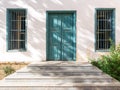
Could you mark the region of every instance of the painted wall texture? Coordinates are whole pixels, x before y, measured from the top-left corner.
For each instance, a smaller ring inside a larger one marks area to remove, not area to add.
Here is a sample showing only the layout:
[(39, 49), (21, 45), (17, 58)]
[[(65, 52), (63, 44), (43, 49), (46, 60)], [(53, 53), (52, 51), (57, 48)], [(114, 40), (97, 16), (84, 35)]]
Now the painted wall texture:
[[(57, 10), (55, 11), (63, 10), (61, 11), (67, 10), (65, 11), (72, 10), (76, 11), (76, 16), (77, 14), (76, 21), (76, 61), (84, 62), (88, 61), (88, 58), (97, 57), (100, 55), (105, 54), (107, 53), (103, 52), (95, 52), (95, 8), (115, 8), (115, 37), (116, 45), (120, 43), (120, 0), (0, 0), (0, 61), (19, 61), (17, 62), (24, 61), (46, 61), (46, 16), (46, 11), (53, 10), (51, 11)], [(7, 35), (6, 28), (6, 12), (7, 8), (23, 8), (27, 9), (27, 51), (25, 52), (7, 52), (7, 44), (6, 37), (7, 39), (6, 33)]]

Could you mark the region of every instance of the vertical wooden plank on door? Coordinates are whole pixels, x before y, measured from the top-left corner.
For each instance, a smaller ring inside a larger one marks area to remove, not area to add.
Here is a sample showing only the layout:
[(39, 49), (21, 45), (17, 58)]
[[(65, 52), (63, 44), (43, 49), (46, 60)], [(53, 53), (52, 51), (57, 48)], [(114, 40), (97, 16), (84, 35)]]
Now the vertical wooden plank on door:
[(61, 54), (60, 56), (61, 52), (61, 46), (60, 48), (61, 40), (61, 33), (60, 35), (61, 31), (60, 28), (61, 30), (61, 25), (60, 16), (56, 14), (50, 14), (49, 17), (49, 60), (60, 60), (61, 56), (60, 58)]
[(73, 23), (74, 25), (73, 20), (73, 12), (72, 14), (70, 13), (66, 14), (63, 14), (62, 17), (62, 60), (70, 60), (70, 61), (74, 59), (74, 52), (75, 54), (74, 49), (74, 43), (73, 38), (75, 37), (73, 29)]

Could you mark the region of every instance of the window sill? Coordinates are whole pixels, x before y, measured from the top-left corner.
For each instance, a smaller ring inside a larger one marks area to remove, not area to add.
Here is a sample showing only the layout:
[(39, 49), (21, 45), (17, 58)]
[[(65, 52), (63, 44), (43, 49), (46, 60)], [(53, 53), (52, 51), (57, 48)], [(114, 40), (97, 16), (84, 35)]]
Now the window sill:
[(109, 51), (111, 50), (107, 49), (102, 50), (104, 49), (100, 50), (95, 50), (95, 52), (111, 52)]
[(26, 49), (15, 49), (13, 50), (7, 50), (7, 52), (26, 52)]

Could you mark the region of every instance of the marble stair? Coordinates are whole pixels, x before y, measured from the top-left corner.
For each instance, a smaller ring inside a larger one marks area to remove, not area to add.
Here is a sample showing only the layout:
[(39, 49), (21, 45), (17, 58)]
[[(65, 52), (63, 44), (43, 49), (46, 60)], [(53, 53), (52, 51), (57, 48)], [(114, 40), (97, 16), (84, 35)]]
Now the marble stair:
[(104, 73), (96, 67), (88, 63), (72, 62), (56, 62), (50, 61), (48, 62), (35, 62), (22, 69), (17, 71), (13, 74), (10, 75), (0, 82), (0, 90), (120, 90), (120, 82), (119, 82), (108, 75)]

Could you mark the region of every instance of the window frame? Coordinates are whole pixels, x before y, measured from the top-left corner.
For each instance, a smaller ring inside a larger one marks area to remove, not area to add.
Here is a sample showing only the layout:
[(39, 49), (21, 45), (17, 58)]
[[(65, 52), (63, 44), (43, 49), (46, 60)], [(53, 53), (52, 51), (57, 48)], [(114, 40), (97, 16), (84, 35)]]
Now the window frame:
[(110, 49), (106, 49), (102, 50), (104, 49), (100, 50), (102, 49), (97, 49), (96, 45), (97, 43), (97, 34), (96, 36), (97, 28), (97, 11), (100, 10), (112, 10), (113, 11), (112, 15), (113, 13), (113, 20), (114, 18), (112, 29), (113, 27), (112, 36), (112, 42), (115, 46), (116, 42), (115, 44), (116, 40), (115, 42), (116, 38), (115, 40), (115, 30), (116, 32), (115, 27), (116, 18), (115, 15), (116, 17), (115, 11), (116, 13), (116, 9), (114, 8), (95, 8), (95, 21), (94, 19), (95, 23), (95, 34), (94, 32), (95, 38), (95, 45), (94, 43), (95, 52), (110, 52)]
[[(7, 8), (6, 11), (6, 15), (7, 13), (6, 18), (6, 42), (7, 40), (6, 45), (7, 48), (6, 49), (7, 52), (26, 52), (27, 50), (27, 23), (28, 25), (27, 20), (28, 22), (27, 17), (27, 9), (25, 8)], [(24, 10), (25, 12), (25, 18), (26, 16), (25, 23), (25, 48), (23, 49), (19, 49), (21, 48), (17, 49), (13, 50), (15, 49), (9, 49), (9, 11), (15, 11), (13, 10), (19, 11), (20, 10)]]

